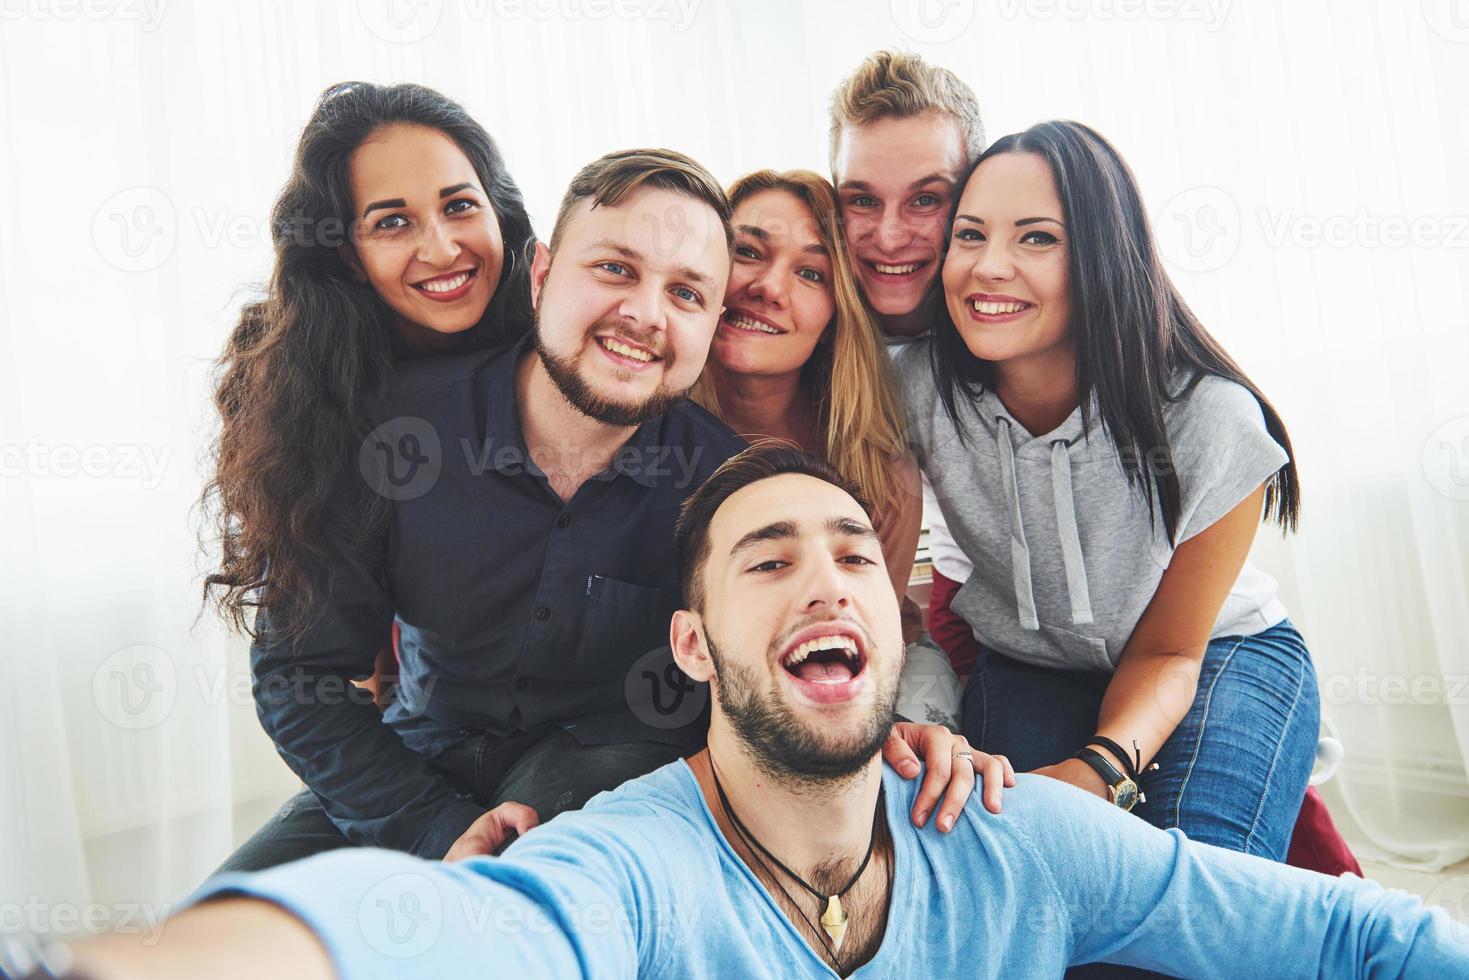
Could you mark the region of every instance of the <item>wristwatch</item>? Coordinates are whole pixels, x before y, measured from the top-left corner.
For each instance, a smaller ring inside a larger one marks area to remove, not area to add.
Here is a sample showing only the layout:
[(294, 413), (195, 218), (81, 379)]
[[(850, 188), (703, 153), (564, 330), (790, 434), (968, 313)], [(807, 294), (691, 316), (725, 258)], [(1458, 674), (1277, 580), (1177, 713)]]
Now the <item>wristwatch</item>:
[(1110, 803), (1129, 812), (1140, 802), (1146, 802), (1145, 796), (1141, 793), (1137, 784), (1131, 777), (1121, 771), (1099, 752), (1089, 747), (1084, 747), (1073, 756), (1089, 765), (1107, 784)]

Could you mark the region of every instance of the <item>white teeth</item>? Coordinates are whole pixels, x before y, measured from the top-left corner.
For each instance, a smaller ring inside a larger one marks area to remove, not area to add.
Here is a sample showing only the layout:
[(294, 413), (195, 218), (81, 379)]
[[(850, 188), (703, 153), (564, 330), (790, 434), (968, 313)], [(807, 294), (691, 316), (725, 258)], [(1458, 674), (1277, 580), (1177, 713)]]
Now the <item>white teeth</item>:
[(645, 363), (653, 360), (652, 355), (644, 351), (628, 346), (610, 338), (599, 338), (599, 342), (607, 349), (613, 352)]
[(420, 288), (428, 292), (441, 293), (449, 292), (464, 285), (470, 279), (470, 272), (463, 272), (449, 279), (435, 280), (420, 284)]
[(830, 636), (820, 637), (801, 644), (787, 660), (785, 665), (792, 667), (799, 665), (810, 655), (819, 650), (844, 649), (854, 654), (859, 651), (855, 639), (849, 636), (839, 634)]
[(907, 274), (917, 270), (920, 264), (916, 263), (900, 265), (888, 265), (880, 263), (873, 263), (876, 269), (881, 273), (898, 275)]
[(971, 304), (975, 312), (985, 315), (998, 315), (1018, 312), (1026, 308), (1028, 304), (1012, 302), (999, 302), (975, 301)]
[(727, 323), (739, 329), (774, 334), (779, 334), (783, 332), (766, 324), (743, 315), (731, 314), (725, 317)]

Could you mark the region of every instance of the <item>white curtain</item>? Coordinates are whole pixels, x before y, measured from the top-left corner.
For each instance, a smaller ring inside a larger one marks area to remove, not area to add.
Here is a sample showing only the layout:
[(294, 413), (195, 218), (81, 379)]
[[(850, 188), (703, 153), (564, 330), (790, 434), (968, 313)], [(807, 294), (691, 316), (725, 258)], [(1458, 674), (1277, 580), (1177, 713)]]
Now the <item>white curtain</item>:
[(690, 151), (724, 180), (760, 166), (826, 168), (826, 97), (863, 54), (883, 45), (915, 49), (961, 73), (978, 91), (992, 138), (1052, 116), (1083, 119), (1111, 138), (1135, 167), (1185, 295), (1281, 409), (1296, 442), (1306, 492), (1302, 534), (1284, 542), (1265, 534), (1258, 550), (1317, 656), (1328, 711), (1341, 727), (1348, 757), (1329, 799), (1373, 853), (1433, 868), (1469, 856), (1469, 645), (1469, 300), (1469, 202), (1456, 184), (1469, 169), (1469, 10), (1461, 3), (1050, 0), (817, 2), (682, 0), (373, 0), (313, 5), (124, 0), (79, 6), (20, 0), (0, 7), (0, 549), (0, 892), (6, 927), (70, 933), (104, 922), (146, 924), (194, 886), (297, 785), (254, 721), (243, 643), (198, 613), (199, 557), (192, 510), (210, 429), (209, 370), (240, 303), (270, 267), (266, 217), (314, 95), (336, 80), (423, 81), (464, 102), (500, 141), (543, 234), (570, 173), (609, 148), (656, 144)]

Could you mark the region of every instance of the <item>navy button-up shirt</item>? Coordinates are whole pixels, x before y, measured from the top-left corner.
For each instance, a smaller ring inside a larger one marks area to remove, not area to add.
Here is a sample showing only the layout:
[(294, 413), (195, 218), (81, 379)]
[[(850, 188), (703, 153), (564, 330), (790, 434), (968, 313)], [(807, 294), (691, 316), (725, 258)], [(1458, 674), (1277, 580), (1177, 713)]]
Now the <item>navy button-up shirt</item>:
[[(358, 459), (365, 478), (393, 503), (381, 547), (387, 582), (364, 567), (332, 569), (335, 586), (321, 603), (316, 623), (294, 650), (271, 640), (268, 614), (261, 613), (252, 658), (258, 715), (286, 761), (318, 796), (330, 817), (350, 839), (438, 858), (483, 810), (427, 766), (427, 759), (477, 729), (500, 735), (566, 729), (587, 744), (648, 738), (694, 749), (704, 735), (704, 716), (671, 710), (693, 684), (650, 651), (667, 646), (670, 616), (681, 604), (673, 551), (673, 526), (682, 501), (721, 463), (746, 443), (703, 408), (686, 401), (640, 427), (605, 471), (588, 480), (564, 503), (526, 451), (516, 399), (515, 368), (530, 346), (403, 363)], [(395, 619), (400, 628), (398, 697), (383, 716), (365, 699), (341, 695), (342, 679), (368, 676)]]

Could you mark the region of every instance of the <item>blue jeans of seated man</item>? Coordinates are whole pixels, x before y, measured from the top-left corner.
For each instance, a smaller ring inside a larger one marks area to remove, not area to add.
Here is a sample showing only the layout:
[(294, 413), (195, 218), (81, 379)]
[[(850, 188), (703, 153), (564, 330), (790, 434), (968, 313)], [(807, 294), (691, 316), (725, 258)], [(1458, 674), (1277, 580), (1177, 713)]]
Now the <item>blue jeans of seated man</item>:
[[(1147, 800), (1131, 812), (1159, 828), (1179, 828), (1191, 839), (1279, 861), (1284, 861), (1312, 766), (1320, 725), (1319, 688), (1311, 657), (1297, 629), (1287, 620), (1256, 635), (1216, 638), (1206, 647), (1193, 705), (1154, 759), (1160, 768), (1140, 780)], [(1008, 756), (1017, 771), (1028, 771), (1070, 758), (1096, 731), (1099, 709), (1112, 674), (1039, 668), (990, 651), (969, 679), (963, 699), (963, 733), (977, 749)], [(1088, 967), (1067, 976), (1140, 975), (1134, 971)]]

